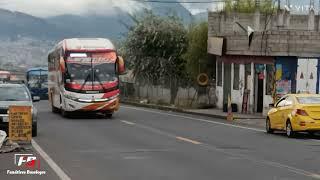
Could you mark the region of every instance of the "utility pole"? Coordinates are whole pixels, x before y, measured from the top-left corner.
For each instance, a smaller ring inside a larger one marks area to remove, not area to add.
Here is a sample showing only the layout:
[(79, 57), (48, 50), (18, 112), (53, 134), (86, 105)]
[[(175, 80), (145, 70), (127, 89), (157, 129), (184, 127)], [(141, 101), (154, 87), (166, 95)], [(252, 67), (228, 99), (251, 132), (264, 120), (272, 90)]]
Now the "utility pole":
[(278, 11), (280, 11), (280, 4), (281, 6), (280, 0), (278, 0)]
[(310, 0), (310, 8), (314, 8), (314, 0)]
[(320, 15), (320, 0), (319, 0), (318, 7), (318, 15)]
[(255, 7), (258, 8), (260, 7), (260, 0), (255, 0)]

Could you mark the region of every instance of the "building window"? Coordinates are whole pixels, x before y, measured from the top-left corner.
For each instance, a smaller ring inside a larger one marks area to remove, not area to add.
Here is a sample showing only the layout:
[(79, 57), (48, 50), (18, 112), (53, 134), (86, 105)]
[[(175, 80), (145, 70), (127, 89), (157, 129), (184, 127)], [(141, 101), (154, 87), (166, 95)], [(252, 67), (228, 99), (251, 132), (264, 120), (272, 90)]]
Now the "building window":
[(234, 64), (233, 69), (234, 67), (234, 74), (233, 89), (235, 90), (239, 90), (239, 86), (240, 76), (239, 71), (240, 65), (238, 64)]
[(274, 74), (275, 70), (274, 69), (274, 65), (267, 64), (266, 67), (266, 95), (272, 95), (274, 82)]
[(218, 78), (217, 82), (217, 86), (222, 86), (222, 62), (218, 62), (217, 71), (218, 75), (217, 73)]

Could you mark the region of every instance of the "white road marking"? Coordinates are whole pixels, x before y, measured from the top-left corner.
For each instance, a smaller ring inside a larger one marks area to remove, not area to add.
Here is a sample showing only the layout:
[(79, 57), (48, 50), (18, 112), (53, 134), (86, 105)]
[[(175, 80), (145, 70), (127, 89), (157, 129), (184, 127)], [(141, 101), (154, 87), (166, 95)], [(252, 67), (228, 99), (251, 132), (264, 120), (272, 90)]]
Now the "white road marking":
[(126, 124), (133, 125), (135, 124), (135, 123), (124, 120), (122, 120), (120, 121)]
[(197, 141), (196, 141), (186, 138), (177, 136), (176, 139), (187, 142), (198, 145), (202, 143)]
[(33, 140), (31, 141), (32, 145), (35, 149), (48, 164), (55, 172), (61, 180), (71, 180), (71, 178), (57, 165), (43, 149), (37, 144), (35, 140)]
[(165, 115), (168, 115), (176, 117), (184, 118), (193, 120), (198, 121), (210, 123), (215, 124), (227, 126), (231, 127), (245, 129), (260, 132), (265, 132), (265, 130), (260, 129), (256, 128), (252, 128), (243, 126), (230, 124), (221, 122), (212, 121), (199, 118), (195, 118), (186, 116), (173, 114), (162, 112), (155, 111), (151, 110), (141, 109), (143, 108), (137, 108), (125, 106), (122, 106), (129, 109), (132, 109), (142, 111), (154, 113)]

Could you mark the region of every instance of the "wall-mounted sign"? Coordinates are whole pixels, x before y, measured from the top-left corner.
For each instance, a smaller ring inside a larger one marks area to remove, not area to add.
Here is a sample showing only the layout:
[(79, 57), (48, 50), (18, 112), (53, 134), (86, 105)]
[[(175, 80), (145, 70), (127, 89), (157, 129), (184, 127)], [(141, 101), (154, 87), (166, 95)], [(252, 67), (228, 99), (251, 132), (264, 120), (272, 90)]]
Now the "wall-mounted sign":
[(208, 53), (216, 55), (222, 56), (223, 52), (223, 38), (217, 37), (209, 37), (208, 40), (208, 44), (207, 49)]
[(279, 97), (280, 97), (286, 94), (291, 93), (291, 80), (280, 80), (276, 82), (276, 96)]
[(280, 80), (282, 77), (282, 64), (276, 64), (276, 80)]

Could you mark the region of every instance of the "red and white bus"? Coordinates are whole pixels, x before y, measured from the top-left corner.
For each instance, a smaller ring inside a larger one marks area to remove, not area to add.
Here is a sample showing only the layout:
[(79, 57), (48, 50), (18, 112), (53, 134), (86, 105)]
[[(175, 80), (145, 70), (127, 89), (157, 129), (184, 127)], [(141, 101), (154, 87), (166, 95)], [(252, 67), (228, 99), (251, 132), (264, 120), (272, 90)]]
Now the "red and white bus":
[(60, 111), (63, 116), (67, 116), (69, 113), (79, 111), (86, 111), (104, 113), (106, 116), (111, 117), (114, 111), (117, 111), (119, 107), (119, 74), (125, 73), (124, 60), (118, 55), (114, 46), (110, 40), (99, 38), (75, 38), (73, 39), (66, 39), (58, 43), (48, 55), (48, 94), (50, 103), (52, 107), (52, 111), (56, 112)]

